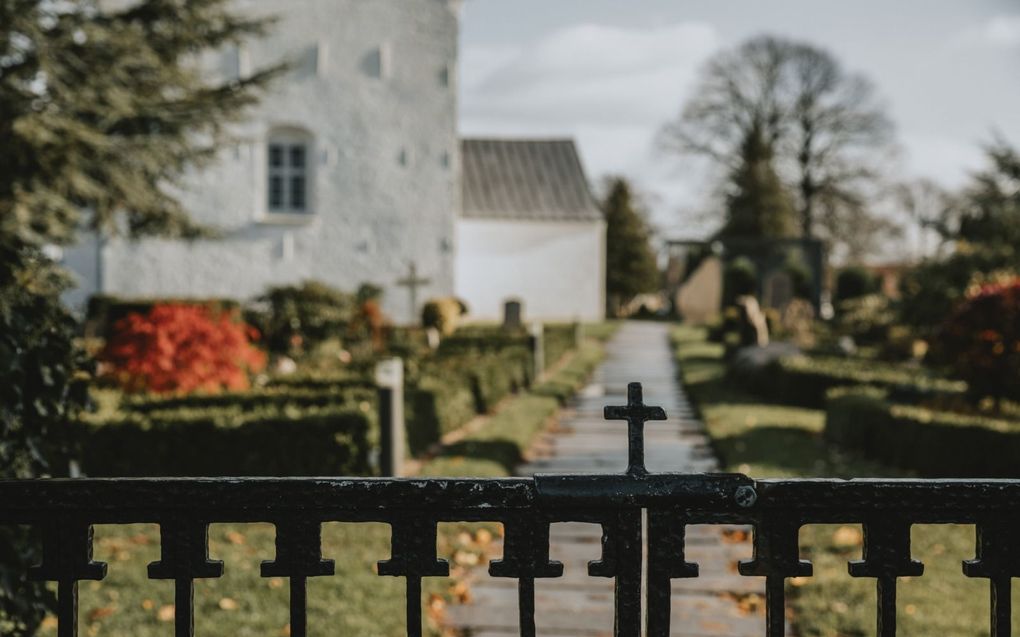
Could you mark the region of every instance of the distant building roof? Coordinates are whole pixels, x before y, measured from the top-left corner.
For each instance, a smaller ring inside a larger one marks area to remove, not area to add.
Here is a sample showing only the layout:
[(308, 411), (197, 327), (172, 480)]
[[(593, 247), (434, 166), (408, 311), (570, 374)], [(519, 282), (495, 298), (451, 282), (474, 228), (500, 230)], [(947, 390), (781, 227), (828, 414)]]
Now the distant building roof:
[(461, 141), (463, 170), (462, 189), (462, 213), (464, 218), (560, 221), (592, 221), (604, 218), (592, 195), (573, 140), (523, 140), (465, 139)]

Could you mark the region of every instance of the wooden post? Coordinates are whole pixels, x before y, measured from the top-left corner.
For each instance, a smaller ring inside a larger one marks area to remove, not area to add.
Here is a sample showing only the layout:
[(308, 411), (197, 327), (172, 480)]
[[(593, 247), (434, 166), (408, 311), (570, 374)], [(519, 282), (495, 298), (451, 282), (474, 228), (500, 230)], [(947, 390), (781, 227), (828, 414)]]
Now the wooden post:
[(544, 325), (537, 321), (530, 324), (529, 329), (529, 333), (533, 357), (533, 382), (537, 382), (544, 373), (545, 369), (544, 336)]
[(581, 348), (584, 342), (584, 332), (583, 323), (579, 320), (575, 320), (573, 326), (574, 347), (578, 350)]
[(405, 435), (404, 401), (403, 392), (403, 360), (397, 357), (379, 361), (375, 368), (375, 379), (378, 389), (378, 409), (380, 432), (380, 475), (385, 476), (399, 476), (403, 474)]

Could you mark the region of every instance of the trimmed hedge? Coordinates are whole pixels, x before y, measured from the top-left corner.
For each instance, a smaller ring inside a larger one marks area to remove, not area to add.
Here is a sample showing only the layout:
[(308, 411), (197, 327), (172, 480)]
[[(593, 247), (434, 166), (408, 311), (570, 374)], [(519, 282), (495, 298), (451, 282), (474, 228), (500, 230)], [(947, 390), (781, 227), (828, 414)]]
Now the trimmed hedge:
[(70, 433), (73, 454), (87, 475), (103, 477), (112, 476), (310, 476), (365, 475), (369, 473), (369, 432), (372, 427), (369, 414), (351, 408), (333, 406), (301, 410), (287, 408), (245, 412), (217, 409), (180, 410), (159, 415), (129, 414), (101, 421), (83, 419)]
[(165, 397), (151, 396), (126, 396), (121, 403), (121, 409), (131, 413), (148, 414), (178, 410), (207, 409), (234, 409), (245, 410), (292, 407), (297, 408), (322, 407), (355, 404), (376, 399), (376, 391), (373, 384), (366, 381), (355, 383), (319, 387), (302, 385), (288, 386), (273, 386), (241, 392), (228, 392), (217, 394), (201, 394)]
[(829, 393), (826, 411), (825, 439), (829, 442), (861, 454), (868, 459), (916, 472), (925, 477), (983, 478), (992, 477), (1020, 477), (1020, 422), (934, 410), (918, 406), (898, 404), (890, 400), (888, 392), (876, 388), (851, 387), (833, 389)]
[(552, 367), (568, 353), (575, 348), (575, 325), (567, 322), (562, 324), (547, 324), (544, 328), (544, 356), (546, 368)]
[(461, 427), (478, 414), (487, 413), (503, 398), (528, 386), (530, 382), (528, 371), (531, 357), (526, 350), (515, 347), (498, 352), (480, 352), (469, 350), (440, 357), (426, 365), (417, 381), (409, 384), (407, 391), (408, 429), (408, 445), (412, 455), (418, 455), (440, 440), (442, 436)]
[(405, 395), (405, 404), (407, 423), (407, 442), (410, 455), (417, 456), (425, 452), (433, 445), (438, 443), (443, 435), (461, 427), (477, 415), (475, 399), (469, 387), (459, 383), (444, 382), (441, 378), (426, 378), (413, 387), (409, 387)]
[(745, 389), (775, 403), (818, 409), (826, 406), (826, 393), (832, 388), (849, 385), (862, 385), (881, 388), (892, 392), (900, 401), (917, 402), (925, 397), (937, 395), (963, 395), (967, 389), (965, 383), (934, 377), (923, 370), (885, 363), (832, 357), (815, 357), (797, 356), (785, 358), (755, 369), (740, 369), (730, 365), (728, 377)]

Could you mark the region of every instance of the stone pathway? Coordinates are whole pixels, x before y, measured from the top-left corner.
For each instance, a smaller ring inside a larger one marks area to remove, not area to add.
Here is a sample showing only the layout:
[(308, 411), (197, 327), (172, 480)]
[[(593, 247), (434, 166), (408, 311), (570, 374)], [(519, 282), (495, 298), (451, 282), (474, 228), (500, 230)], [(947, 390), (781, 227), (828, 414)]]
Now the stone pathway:
[[(646, 423), (646, 465), (649, 471), (705, 472), (718, 470), (701, 423), (695, 417), (681, 389), (669, 345), (667, 323), (631, 322), (624, 324), (607, 346), (607, 357), (588, 386), (561, 415), (559, 429), (544, 436), (536, 448), (534, 459), (517, 470), (519, 475), (538, 473), (622, 472), (627, 469), (627, 423), (602, 420), (603, 405), (626, 403), (626, 383), (637, 380), (643, 384), (645, 403), (664, 407), (669, 420)], [(751, 549), (746, 530), (703, 526), (688, 527), (686, 559), (701, 564), (701, 577), (673, 581), (671, 635), (686, 637), (728, 636), (747, 637), (764, 635), (762, 580), (737, 576), (736, 560), (750, 558)], [(599, 559), (601, 531), (597, 524), (565, 523), (551, 526), (550, 558), (564, 563), (564, 577), (536, 581), (536, 626), (538, 635), (593, 637), (613, 634), (613, 580), (587, 576), (587, 562)], [(505, 637), (518, 634), (517, 580), (489, 577), (481, 567), (469, 575), (470, 601), (447, 608), (447, 623), (459, 633), (473, 637)]]

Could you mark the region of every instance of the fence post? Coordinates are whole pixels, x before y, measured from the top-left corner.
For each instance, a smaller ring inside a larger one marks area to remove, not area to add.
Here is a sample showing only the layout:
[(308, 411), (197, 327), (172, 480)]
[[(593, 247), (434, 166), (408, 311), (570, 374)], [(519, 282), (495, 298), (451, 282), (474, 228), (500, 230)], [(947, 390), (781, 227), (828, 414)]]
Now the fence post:
[(536, 321), (529, 325), (529, 333), (532, 351), (533, 363), (533, 382), (537, 382), (544, 373), (545, 369), (544, 330), (544, 325), (540, 322)]
[(584, 330), (583, 323), (579, 320), (575, 320), (573, 326), (573, 336), (575, 349), (580, 349), (584, 342)]
[(380, 431), (380, 472), (382, 476), (400, 476), (403, 472), (405, 437), (405, 429), (403, 383), (403, 360), (395, 357), (377, 362), (375, 369), (375, 380), (378, 390), (378, 411)]

